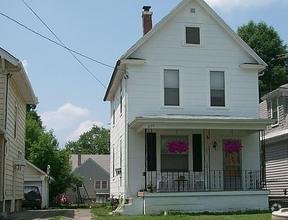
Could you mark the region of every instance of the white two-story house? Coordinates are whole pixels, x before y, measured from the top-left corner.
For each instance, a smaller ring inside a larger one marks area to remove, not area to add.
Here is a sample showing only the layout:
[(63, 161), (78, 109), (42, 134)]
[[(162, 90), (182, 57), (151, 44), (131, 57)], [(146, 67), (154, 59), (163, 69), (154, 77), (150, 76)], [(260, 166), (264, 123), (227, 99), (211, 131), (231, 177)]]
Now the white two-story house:
[(156, 214), (166, 211), (189, 212), (220, 212), (253, 209), (268, 210), (268, 192), (262, 187), (259, 134), (272, 121), (259, 118), (258, 94), (258, 76), (268, 65), (202, 0), (184, 0), (156, 25), (152, 29), (152, 14), (148, 6), (143, 7), (143, 37), (130, 48), (117, 62), (104, 99), (111, 102), (111, 137), (110, 190), (111, 196), (121, 196), (126, 199), (132, 198), (129, 205), (122, 206), (121, 214)]

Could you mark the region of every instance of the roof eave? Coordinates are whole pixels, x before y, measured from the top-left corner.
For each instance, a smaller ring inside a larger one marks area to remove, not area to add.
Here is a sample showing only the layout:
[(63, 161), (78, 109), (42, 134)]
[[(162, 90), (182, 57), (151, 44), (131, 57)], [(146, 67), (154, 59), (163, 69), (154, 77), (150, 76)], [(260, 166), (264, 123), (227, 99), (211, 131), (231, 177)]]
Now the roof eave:
[(224, 130), (228, 129), (239, 130), (253, 130), (258, 131), (265, 130), (268, 125), (275, 123), (275, 121), (270, 119), (185, 119), (151, 118), (143, 118), (139, 117), (134, 119), (129, 125), (129, 126), (137, 131), (138, 134), (149, 128), (153, 123), (153, 129), (220, 129)]

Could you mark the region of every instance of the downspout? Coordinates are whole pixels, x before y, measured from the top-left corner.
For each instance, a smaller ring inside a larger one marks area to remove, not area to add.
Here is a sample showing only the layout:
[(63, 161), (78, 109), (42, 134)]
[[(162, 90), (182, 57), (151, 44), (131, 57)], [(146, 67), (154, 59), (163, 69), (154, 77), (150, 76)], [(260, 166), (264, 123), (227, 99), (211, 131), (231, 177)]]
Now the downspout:
[[(3, 181), (2, 191), (3, 193), (3, 200), (2, 213), (5, 213), (6, 194), (6, 159), (8, 150), (7, 147), (7, 140), (4, 134), (4, 140), (3, 159), (3, 177), (2, 175)], [(5, 123), (4, 127), (5, 131), (7, 131), (8, 117), (8, 108), (9, 90), (9, 78), (12, 76), (9, 74), (5, 74), (5, 63), (3, 57), (2, 59), (2, 69), (4, 69), (4, 73), (6, 76), (6, 82), (5, 101), (5, 114), (4, 123)]]
[(126, 192), (126, 196), (127, 196), (129, 189), (129, 169), (128, 152), (129, 154), (128, 145), (129, 147), (128, 140), (129, 137), (128, 132), (128, 121), (127, 116), (128, 118), (127, 104), (128, 100), (127, 85), (127, 79), (125, 79), (125, 136), (126, 134), (125, 141), (125, 164), (126, 162), (125, 169), (126, 167), (125, 174), (125, 178)]

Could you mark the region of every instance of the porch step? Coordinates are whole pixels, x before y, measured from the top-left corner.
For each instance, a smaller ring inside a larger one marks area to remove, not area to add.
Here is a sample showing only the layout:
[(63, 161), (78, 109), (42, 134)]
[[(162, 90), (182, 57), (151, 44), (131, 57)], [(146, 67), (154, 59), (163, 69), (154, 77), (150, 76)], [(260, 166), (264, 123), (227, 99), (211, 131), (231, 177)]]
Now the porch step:
[(127, 204), (123, 204), (119, 205), (115, 211), (113, 211), (113, 215), (142, 215), (143, 213), (143, 198), (129, 198), (129, 203)]

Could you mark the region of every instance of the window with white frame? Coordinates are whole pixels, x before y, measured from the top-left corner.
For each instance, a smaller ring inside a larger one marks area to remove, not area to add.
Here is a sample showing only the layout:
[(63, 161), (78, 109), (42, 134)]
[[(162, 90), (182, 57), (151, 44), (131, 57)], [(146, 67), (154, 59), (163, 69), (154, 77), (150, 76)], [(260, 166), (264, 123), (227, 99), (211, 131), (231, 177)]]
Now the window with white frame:
[(112, 106), (112, 122), (114, 126), (115, 124), (115, 97), (113, 97)]
[(15, 104), (15, 107), (14, 112), (15, 110), (14, 115), (14, 138), (18, 137), (17, 136), (17, 132), (18, 122), (18, 106), (19, 105)]
[(188, 141), (188, 137), (186, 136), (161, 136), (161, 171), (166, 172), (184, 172), (188, 171), (188, 152), (184, 152), (180, 154), (177, 154), (168, 152), (167, 147), (168, 142), (172, 141), (181, 140), (189, 142)]
[(275, 124), (278, 124), (279, 120), (278, 104), (278, 98), (273, 98), (275, 99), (272, 99), (270, 103), (271, 103), (271, 119), (275, 119), (276, 120)]
[(186, 45), (199, 45), (201, 44), (200, 39), (200, 27), (192, 27), (186, 26), (185, 29), (185, 41)]
[(120, 82), (120, 116), (121, 116), (123, 108), (123, 104), (122, 103), (123, 98), (122, 91), (123, 93), (122, 83), (122, 79)]
[(122, 102), (123, 98), (121, 94), (120, 99), (120, 116), (121, 116), (123, 108)]
[(225, 72), (223, 71), (210, 71), (210, 106), (213, 107), (225, 107), (226, 103), (225, 102)]
[(97, 190), (102, 189), (108, 189), (108, 181), (106, 180), (95, 180), (94, 187), (96, 190), (99, 189)]
[(115, 177), (115, 148), (113, 145), (112, 152), (112, 167), (113, 177)]
[(180, 78), (179, 74), (179, 70), (175, 69), (164, 69), (164, 106), (180, 106), (180, 82), (179, 78)]

